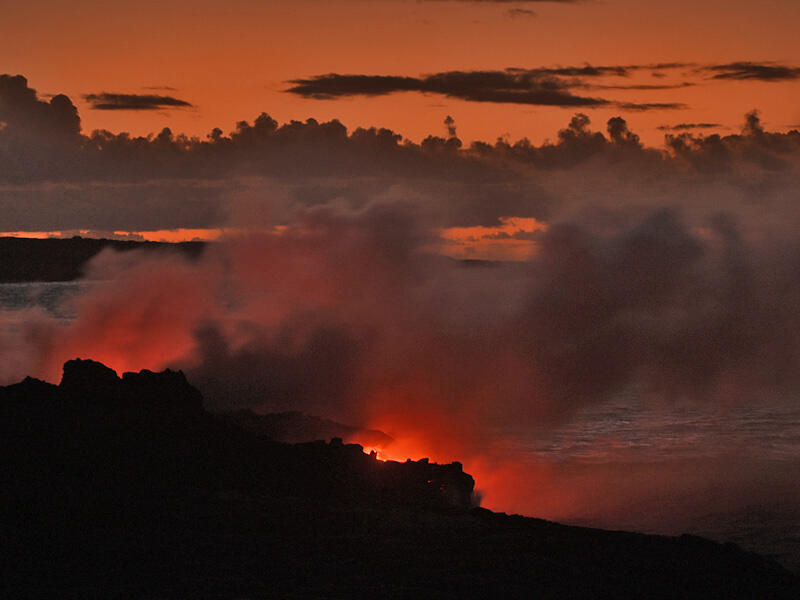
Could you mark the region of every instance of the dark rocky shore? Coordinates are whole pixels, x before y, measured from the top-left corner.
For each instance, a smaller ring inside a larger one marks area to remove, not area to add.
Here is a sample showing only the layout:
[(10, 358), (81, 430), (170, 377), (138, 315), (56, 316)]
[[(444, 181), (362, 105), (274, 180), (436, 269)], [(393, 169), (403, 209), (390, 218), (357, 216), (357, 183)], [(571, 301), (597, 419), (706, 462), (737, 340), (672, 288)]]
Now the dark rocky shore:
[(80, 277), (87, 262), (104, 249), (111, 248), (117, 251), (144, 250), (150, 252), (180, 252), (187, 256), (195, 258), (201, 255), (205, 246), (205, 242), (191, 242), (171, 243), (100, 239), (76, 237), (65, 239), (38, 239), (7, 237), (0, 237), (0, 283), (32, 282), (37, 281), (71, 281)]
[(218, 416), (204, 410), (201, 397), (180, 372), (116, 374), (97, 362), (68, 361), (59, 386), (31, 379), (0, 389), (0, 453), (3, 477), (0, 532), (3, 598), (567, 598), (800, 598), (800, 579), (774, 562), (729, 544), (723, 545), (692, 536), (667, 537), (566, 526), (537, 519), (495, 513), (472, 506), (473, 479), (456, 464), (382, 462), (363, 453), (360, 446), (335, 440), (293, 444), (274, 441), (248, 415)]

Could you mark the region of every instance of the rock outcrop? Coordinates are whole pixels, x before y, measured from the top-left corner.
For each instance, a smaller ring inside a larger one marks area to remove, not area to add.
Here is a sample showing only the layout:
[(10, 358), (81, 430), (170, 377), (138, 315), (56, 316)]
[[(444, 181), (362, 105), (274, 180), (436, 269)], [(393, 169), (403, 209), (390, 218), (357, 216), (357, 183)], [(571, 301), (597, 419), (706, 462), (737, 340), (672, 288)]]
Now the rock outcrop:
[(367, 445), (383, 447), (391, 443), (393, 439), (382, 431), (351, 426), (296, 411), (288, 411), (276, 413), (259, 414), (245, 409), (217, 414), (223, 418), (243, 428), (275, 441), (291, 443), (301, 443), (318, 440), (328, 441), (337, 437), (347, 441), (357, 441)]
[[(0, 431), (6, 442), (0, 442), (7, 460), (18, 470), (40, 477), (47, 472), (59, 476), (58, 467), (71, 474), (90, 467), (101, 487), (106, 476), (123, 486), (130, 485), (135, 496), (143, 477), (150, 485), (174, 491), (175, 487), (216, 491), (224, 489), (310, 497), (323, 502), (352, 502), (371, 501), (446, 510), (470, 508), (474, 481), (456, 465), (439, 465), (425, 462), (385, 463), (365, 454), (359, 444), (344, 444), (340, 438), (293, 445), (269, 439), (257, 430), (240, 427), (236, 421), (205, 412), (201, 396), (180, 371), (126, 373), (120, 378), (111, 368), (92, 360), (75, 359), (65, 363), (61, 383), (57, 386), (29, 378), (16, 385), (0, 388)], [(52, 463), (46, 449), (60, 447), (62, 451)]]

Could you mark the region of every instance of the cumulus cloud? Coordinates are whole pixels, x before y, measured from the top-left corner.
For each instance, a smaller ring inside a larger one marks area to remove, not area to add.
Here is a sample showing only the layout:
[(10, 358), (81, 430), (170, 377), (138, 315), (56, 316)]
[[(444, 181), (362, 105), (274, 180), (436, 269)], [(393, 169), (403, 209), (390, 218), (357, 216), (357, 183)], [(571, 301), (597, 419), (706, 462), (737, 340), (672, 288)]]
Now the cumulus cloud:
[(48, 102), (38, 99), (36, 90), (28, 86), (27, 79), (21, 75), (14, 76), (3, 74), (0, 78), (0, 123), (5, 124), (0, 132), (5, 140), (15, 143), (21, 143), (27, 140), (46, 145), (54, 143), (77, 141), (80, 133), (80, 121), (77, 110), (68, 97), (62, 94), (54, 95)]
[(0, 74), (0, 182), (24, 182), (43, 177), (65, 178), (78, 167), (78, 155), (82, 141), (80, 119), (76, 108), (67, 96), (60, 94), (52, 96), (48, 101), (39, 99), (35, 90), (29, 86), (26, 78), (20, 75), (13, 76)]
[(84, 100), (90, 104), (91, 108), (98, 110), (159, 110), (167, 108), (184, 108), (193, 106), (189, 102), (170, 96), (146, 94), (124, 94), (103, 92), (83, 95)]

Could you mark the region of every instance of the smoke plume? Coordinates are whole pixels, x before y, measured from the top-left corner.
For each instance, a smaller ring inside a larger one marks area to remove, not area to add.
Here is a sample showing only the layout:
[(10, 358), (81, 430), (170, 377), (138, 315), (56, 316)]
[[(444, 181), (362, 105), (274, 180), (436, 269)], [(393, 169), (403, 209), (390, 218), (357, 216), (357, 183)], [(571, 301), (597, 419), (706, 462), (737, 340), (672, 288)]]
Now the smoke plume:
[[(789, 484), (798, 476), (792, 463), (759, 462), (759, 457), (736, 445), (698, 448), (701, 461), (666, 455), (644, 463), (614, 430), (587, 438), (584, 455), (565, 452), (562, 460), (538, 460), (524, 443), (560, 435), (587, 413), (632, 397), (645, 414), (688, 405), (720, 410), (763, 409), (794, 403), (800, 382), (800, 244), (796, 242), (797, 156), (794, 136), (766, 133), (753, 113), (743, 134), (729, 139), (669, 136), (674, 153), (669, 161), (642, 146), (620, 118), (609, 123), (610, 140), (588, 130), (588, 118), (577, 116), (554, 145), (535, 148), (521, 144), (472, 149), (488, 165), (502, 156), (518, 165), (536, 161), (534, 183), (549, 200), (550, 211), (537, 213), (545, 226), (519, 236), (531, 245), (528, 261), (468, 263), (441, 254), (441, 227), (455, 223), (490, 224), (518, 207), (531, 209), (530, 199), (494, 182), (500, 208), (449, 193), (465, 189), (426, 182), (426, 196), (403, 184), (376, 192), (339, 183), (336, 194), (305, 202), (284, 202), (297, 190), (288, 185), (260, 200), (256, 189), (229, 214), (240, 223), (258, 222), (258, 231), (225, 236), (196, 261), (173, 256), (102, 253), (87, 268), (88, 291), (72, 300), (75, 319), (65, 323), (38, 311), (15, 315), (15, 327), (3, 327), (6, 346), (15, 350), (1, 371), (5, 384), (28, 374), (57, 381), (61, 362), (79, 356), (101, 360), (117, 370), (182, 368), (213, 410), (248, 407), (258, 411), (300, 410), (350, 424), (383, 430), (395, 439), (385, 456), (461, 460), (475, 476), (488, 506), (554, 518), (600, 515), (613, 526), (612, 516), (667, 509), (720, 510), (732, 499), (744, 504), (781, 496), (800, 506)], [(282, 225), (270, 228), (263, 211), (278, 197)], [(615, 455), (599, 464), (591, 457), (611, 447)], [(449, 205), (461, 215), (455, 222), (443, 218)]]

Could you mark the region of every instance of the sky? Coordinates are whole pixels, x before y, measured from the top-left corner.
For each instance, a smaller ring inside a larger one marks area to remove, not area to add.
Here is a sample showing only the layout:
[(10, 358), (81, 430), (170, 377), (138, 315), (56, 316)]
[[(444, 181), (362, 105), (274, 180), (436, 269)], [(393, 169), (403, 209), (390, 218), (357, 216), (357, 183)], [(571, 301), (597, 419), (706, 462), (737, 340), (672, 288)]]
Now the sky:
[(0, 385), (31, 375), (55, 382), (64, 361), (78, 356), (100, 360), (117, 370), (182, 368), (214, 409), (297, 410), (386, 431), (397, 439), (396, 453), (462, 461), (477, 477), (488, 507), (558, 518), (602, 510), (638, 515), (670, 498), (685, 510), (769, 502), (780, 495), (799, 513), (797, 461), (779, 462), (749, 448), (726, 446), (690, 462), (637, 463), (636, 449), (618, 445), (619, 461), (601, 468), (584, 463), (532, 464), (508, 451), (507, 438), (555, 430), (631, 394), (647, 411), (679, 406), (732, 410), (795, 405), (800, 385), (800, 242), (800, 106), (799, 4), (794, 0), (561, 1), (353, 0), (117, 2), (33, 0), (4, 7), (0, 35), (0, 234), (219, 240), (197, 262), (174, 256), (102, 253), (86, 267), (86, 290), (71, 299), (69, 324), (37, 309), (0, 315)]
[[(441, 73), (644, 65), (680, 64), (679, 68), (630, 71), (623, 76), (561, 78), (571, 94), (610, 102), (581, 108), (598, 122), (621, 114), (649, 145), (661, 145), (664, 133), (658, 127), (711, 122), (718, 133), (737, 131), (742, 114), (757, 107), (771, 128), (783, 131), (800, 123), (798, 107), (800, 51), (794, 34), (800, 8), (793, 0), (752, 1), (678, 0), (666, 3), (619, 0), (489, 2), (389, 0), (290, 0), (211, 2), (206, 0), (126, 3), (95, 0), (34, 0), (5, 7), (0, 39), (3, 72), (25, 75), (40, 94), (68, 94), (80, 111), (84, 133), (98, 128), (144, 135), (168, 126), (174, 131), (203, 137), (217, 126), (227, 133), (242, 119), (251, 120), (264, 111), (280, 122), (311, 117), (323, 121), (338, 118), (347, 128), (385, 126), (416, 142), (431, 134), (441, 134), (445, 115), (455, 118), (463, 141), (530, 138), (536, 144), (554, 135), (575, 108), (568, 105), (467, 100), (449, 85), (442, 90), (327, 97), (291, 93), (293, 82), (333, 74), (422, 78)], [(151, 110), (104, 110), (85, 97), (105, 93), (169, 96), (189, 105), (155, 107)], [(737, 62), (788, 68), (782, 77), (749, 69), (707, 70)], [(681, 107), (632, 110), (616, 103), (676, 105)], [(628, 86), (683, 86), (669, 89), (613, 89)]]

